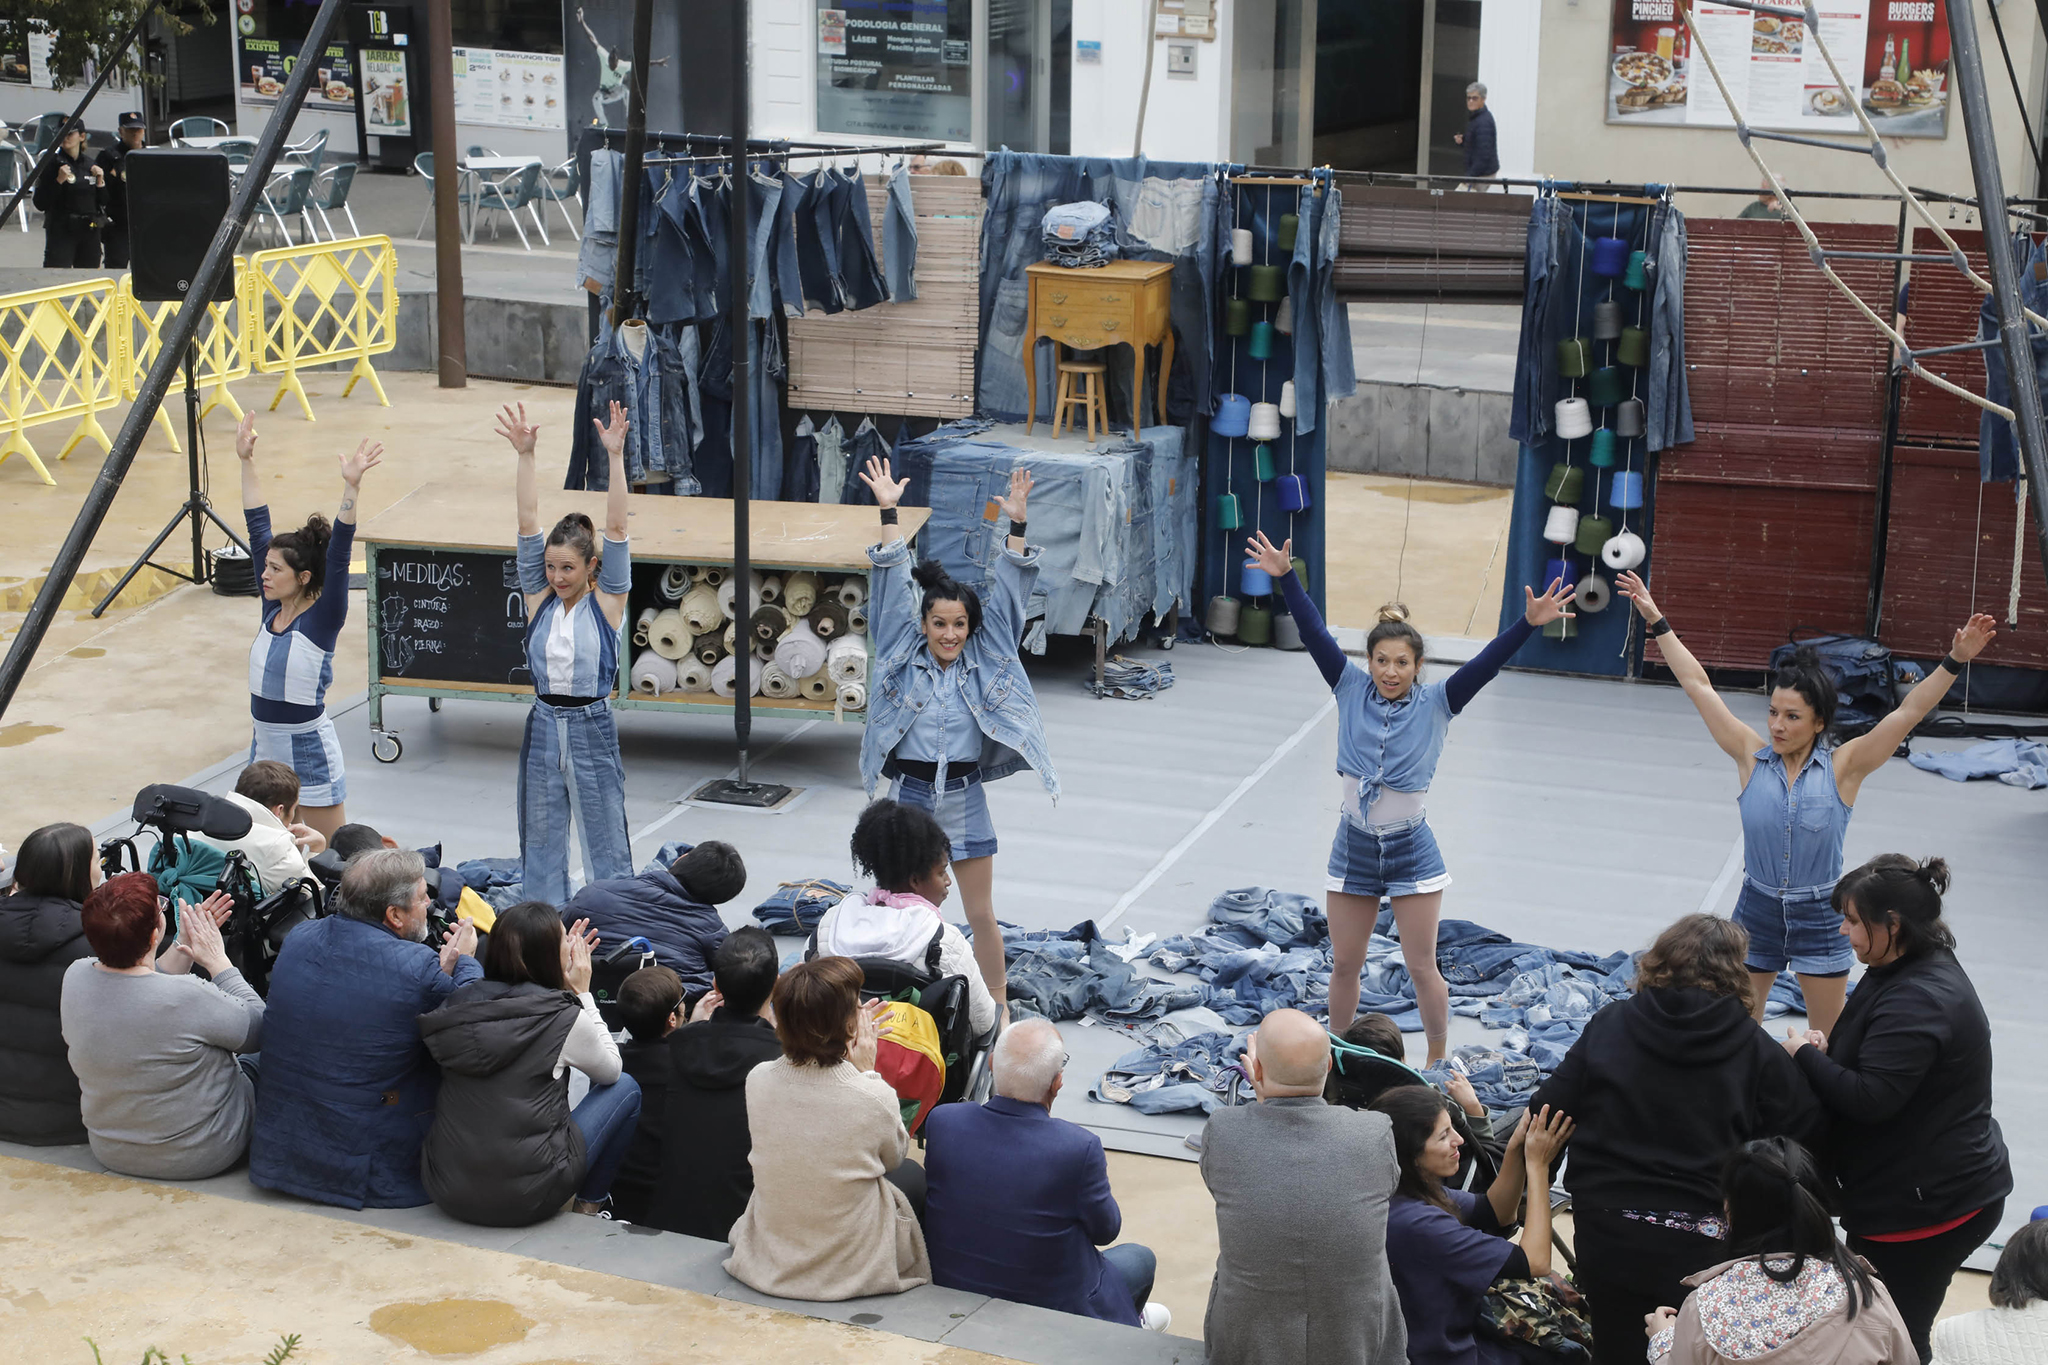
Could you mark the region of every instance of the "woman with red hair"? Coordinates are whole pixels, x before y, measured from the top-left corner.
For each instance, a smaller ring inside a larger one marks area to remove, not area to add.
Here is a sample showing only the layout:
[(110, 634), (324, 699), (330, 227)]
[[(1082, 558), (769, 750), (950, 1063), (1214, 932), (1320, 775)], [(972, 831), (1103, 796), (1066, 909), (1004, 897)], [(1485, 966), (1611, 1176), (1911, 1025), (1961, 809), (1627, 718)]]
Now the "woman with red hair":
[[(94, 1154), (110, 1171), (158, 1179), (202, 1179), (234, 1166), (246, 1152), (254, 1108), (254, 1059), (238, 1065), (238, 1055), (258, 1051), (264, 1004), (226, 956), (219, 927), (233, 903), (219, 892), (197, 907), (179, 905), (177, 940), (161, 953), (167, 907), (152, 876), (137, 871), (110, 878), (86, 897), (80, 914), (85, 937), (95, 956), (76, 960), (64, 974), (60, 1017), (70, 1063), (80, 1082), (83, 1118)], [(190, 975), (194, 963), (206, 969), (211, 982)]]

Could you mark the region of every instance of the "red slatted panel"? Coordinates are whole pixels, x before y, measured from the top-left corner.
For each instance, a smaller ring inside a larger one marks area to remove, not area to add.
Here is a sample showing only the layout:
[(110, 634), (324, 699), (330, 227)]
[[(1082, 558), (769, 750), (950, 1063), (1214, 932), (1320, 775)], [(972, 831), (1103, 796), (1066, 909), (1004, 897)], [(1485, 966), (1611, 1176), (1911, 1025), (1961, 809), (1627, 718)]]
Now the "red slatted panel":
[[(1977, 338), (1982, 294), (1952, 265), (1916, 264), (1911, 271), (1909, 322), (1904, 332), (1915, 349), (1964, 343)], [(1953, 440), (1976, 444), (1981, 409), (1932, 385), (1908, 376), (1902, 391), (1900, 426), (1901, 437), (1929, 441)], [(1973, 351), (1926, 358), (1924, 368), (1975, 393), (1983, 394), (1987, 377), (1981, 355)], [(1963, 231), (1944, 225), (1980, 275), (1989, 278), (1981, 231)], [(1914, 253), (1940, 253), (1947, 250), (1933, 233), (1921, 226), (1914, 232)]]
[[(1895, 448), (1881, 628), (1881, 640), (1903, 655), (1921, 658), (1938, 657), (1973, 608), (1998, 618), (2000, 633), (1986, 658), (1992, 663), (2048, 669), (2048, 603), (2031, 504), (2027, 507), (2018, 630), (2006, 624), (2012, 566), (2014, 521), (2018, 513), (2012, 483), (1979, 483), (1977, 451), (1900, 447)], [(1973, 589), (1972, 557), (1977, 563)]]

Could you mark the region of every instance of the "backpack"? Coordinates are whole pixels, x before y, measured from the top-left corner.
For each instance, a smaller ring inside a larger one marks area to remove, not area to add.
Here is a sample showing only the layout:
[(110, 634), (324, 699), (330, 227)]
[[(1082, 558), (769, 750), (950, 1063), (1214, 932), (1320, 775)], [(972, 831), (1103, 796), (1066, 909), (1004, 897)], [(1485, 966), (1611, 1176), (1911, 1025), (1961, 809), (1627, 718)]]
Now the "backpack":
[(917, 1134), (927, 1114), (943, 1098), (948, 1069), (933, 1015), (917, 1005), (891, 999), (878, 1011), (878, 1022), (887, 1026), (889, 1032), (878, 1040), (876, 1070), (898, 1094), (906, 1130)]
[(1768, 662), (1773, 672), (1788, 662), (1799, 648), (1812, 648), (1819, 656), (1823, 669), (1837, 689), (1836, 713), (1830, 732), (1837, 741), (1864, 735), (1896, 707), (1898, 700), (1893, 659), (1889, 648), (1876, 641), (1847, 635), (1823, 634), (1802, 638), (1796, 628), (1785, 643), (1773, 649)]
[[(940, 1104), (963, 1099), (974, 1076), (974, 1068), (969, 1066), (977, 1036), (972, 1025), (969, 982), (963, 974), (941, 975), (941, 951), (945, 926), (942, 922), (933, 932), (922, 963), (908, 964), (890, 958), (864, 957), (854, 959), (863, 970), (862, 998), (914, 1004), (932, 1020), (937, 1038), (937, 1057), (942, 1068)], [(807, 961), (818, 956), (817, 930), (814, 926), (804, 954)]]

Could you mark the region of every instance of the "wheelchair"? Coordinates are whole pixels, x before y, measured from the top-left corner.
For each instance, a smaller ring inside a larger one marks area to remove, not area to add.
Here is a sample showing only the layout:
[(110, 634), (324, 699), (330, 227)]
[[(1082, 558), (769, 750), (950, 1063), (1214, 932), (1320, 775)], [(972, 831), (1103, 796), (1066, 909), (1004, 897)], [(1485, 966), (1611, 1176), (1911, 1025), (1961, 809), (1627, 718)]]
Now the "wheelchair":
[[(933, 1017), (946, 1063), (946, 1074), (938, 1104), (964, 1101), (980, 1104), (992, 1093), (991, 1055), (1001, 1027), (1000, 1017), (985, 1033), (977, 1035), (972, 1027), (968, 978), (959, 974), (943, 974), (939, 966), (943, 925), (933, 935), (922, 964), (910, 964), (888, 957), (852, 957), (863, 973), (862, 999), (900, 1001), (917, 1005)], [(819, 956), (816, 928), (812, 930), (805, 949), (806, 961)]]

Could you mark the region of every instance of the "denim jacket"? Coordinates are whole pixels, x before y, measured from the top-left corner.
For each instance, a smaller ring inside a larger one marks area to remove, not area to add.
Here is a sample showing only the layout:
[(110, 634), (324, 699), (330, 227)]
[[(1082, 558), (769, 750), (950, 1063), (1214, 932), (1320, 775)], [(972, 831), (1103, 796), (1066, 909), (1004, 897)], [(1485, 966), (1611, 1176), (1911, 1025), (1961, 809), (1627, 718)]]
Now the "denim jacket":
[[(1034, 691), (1017, 654), (1027, 603), (1037, 576), (1040, 547), (1030, 546), (1022, 555), (1006, 551), (998, 561), (989, 590), (983, 597), (982, 625), (972, 633), (954, 667), (962, 668), (961, 693), (984, 737), (980, 774), (985, 782), (1007, 776), (1027, 766), (1036, 771), (1049, 794), (1057, 801), (1060, 785), (1050, 759)], [(937, 664), (931, 657), (918, 621), (922, 596), (912, 577), (913, 559), (909, 543), (900, 540), (871, 547), (871, 622), (876, 660), (871, 679), (867, 720), (862, 741), (861, 772), (864, 789), (872, 794), (880, 784), (885, 763), (908, 731), (912, 719), (932, 698)]]
[[(630, 425), (626, 442), (626, 469), (629, 482), (641, 483), (656, 469), (670, 475), (664, 491), (679, 496), (696, 496), (702, 489), (693, 467), (692, 453), (702, 437), (701, 421), (687, 381), (689, 360), (666, 330), (650, 327), (647, 351), (636, 361), (616, 330), (604, 324), (588, 357), (579, 383), (566, 488), (605, 491), (609, 483), (609, 466), (592, 421), (606, 417), (611, 400), (623, 403)], [(694, 334), (685, 327), (684, 334), (694, 343)]]

